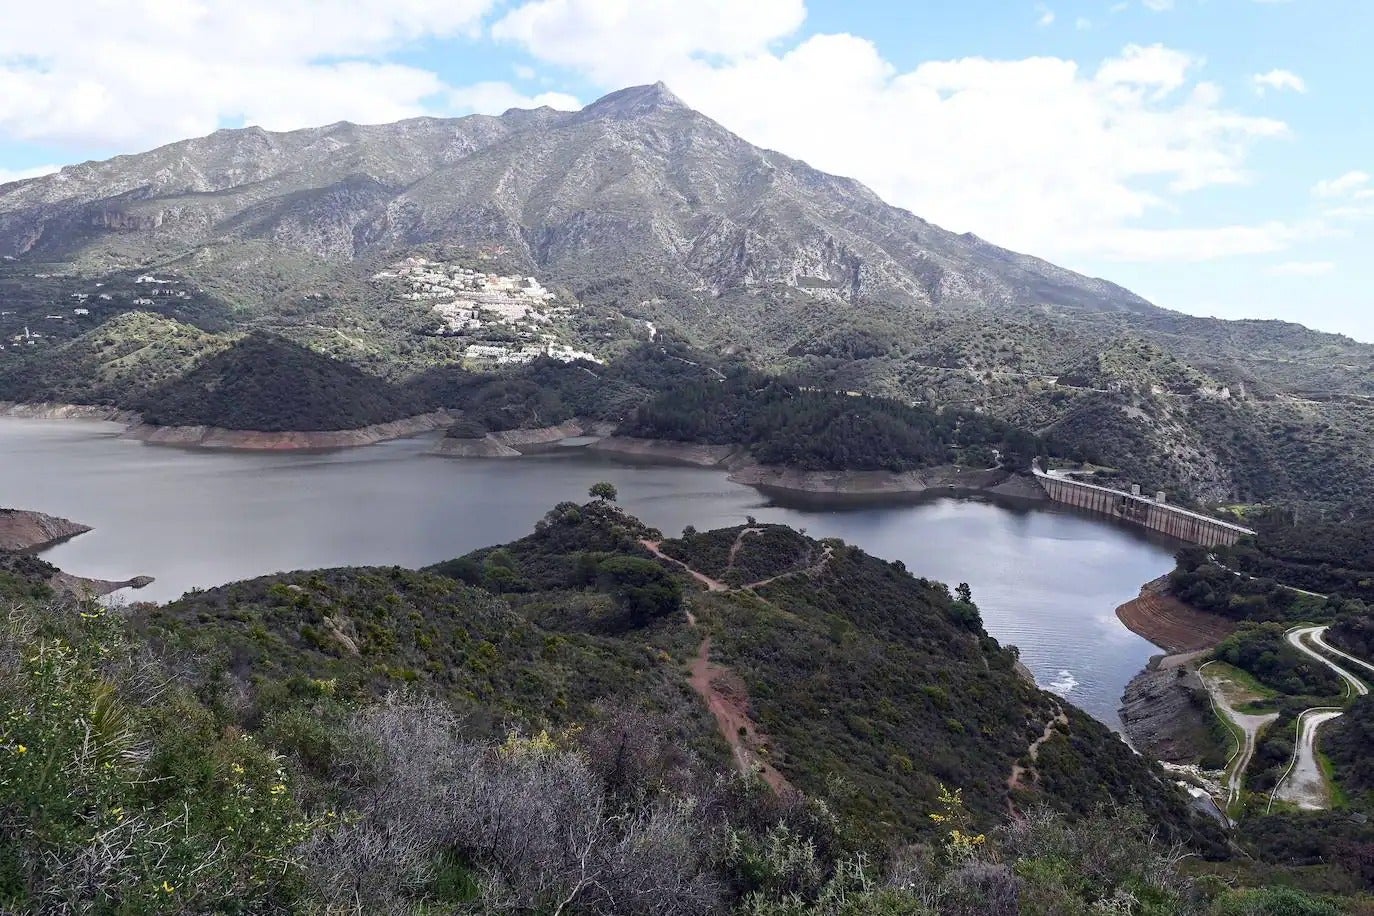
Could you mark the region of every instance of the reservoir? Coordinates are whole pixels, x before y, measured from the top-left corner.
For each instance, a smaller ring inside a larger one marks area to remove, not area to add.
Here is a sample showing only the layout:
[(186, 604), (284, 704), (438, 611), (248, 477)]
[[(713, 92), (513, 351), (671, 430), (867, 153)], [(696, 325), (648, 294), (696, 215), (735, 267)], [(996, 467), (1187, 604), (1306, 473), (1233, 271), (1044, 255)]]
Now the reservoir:
[(617, 463), (572, 449), (513, 460), (450, 459), (428, 455), (432, 437), (322, 453), (264, 453), (181, 450), (121, 440), (115, 423), (0, 419), (0, 506), (38, 510), (93, 526), (94, 530), (50, 549), (43, 557), (75, 575), (114, 579), (150, 574), (158, 581), (143, 591), (117, 593), (131, 600), (170, 601), (186, 591), (279, 571), (349, 565), (421, 566), (526, 535), (549, 508), (563, 500), (585, 501), (591, 484), (606, 479), (618, 488), (620, 506), (673, 537), (689, 524), (701, 530), (744, 523), (746, 516), (805, 529), (812, 537), (838, 537), (882, 558), (902, 561), (913, 574), (950, 583), (969, 582), (989, 633), (1016, 647), (1037, 680), (1114, 728), (1123, 687), (1158, 650), (1119, 623), (1114, 608), (1137, 594), (1141, 585), (1171, 569), (1175, 545), (1115, 524), (1050, 508), (1006, 506), (979, 500), (940, 498), (908, 503), (819, 504), (776, 499), (728, 480), (722, 470)]

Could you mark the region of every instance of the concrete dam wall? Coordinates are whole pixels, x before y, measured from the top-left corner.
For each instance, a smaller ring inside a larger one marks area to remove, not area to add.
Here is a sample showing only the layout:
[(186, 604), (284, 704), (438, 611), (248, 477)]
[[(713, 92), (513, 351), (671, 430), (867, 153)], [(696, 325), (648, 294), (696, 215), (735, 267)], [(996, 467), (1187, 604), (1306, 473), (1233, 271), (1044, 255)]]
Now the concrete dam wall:
[(1168, 504), (1160, 497), (1154, 499), (1137, 493), (1121, 491), (1045, 474), (1037, 470), (1036, 477), (1052, 501), (1132, 522), (1183, 541), (1206, 546), (1230, 546), (1242, 538), (1254, 534), (1253, 530)]

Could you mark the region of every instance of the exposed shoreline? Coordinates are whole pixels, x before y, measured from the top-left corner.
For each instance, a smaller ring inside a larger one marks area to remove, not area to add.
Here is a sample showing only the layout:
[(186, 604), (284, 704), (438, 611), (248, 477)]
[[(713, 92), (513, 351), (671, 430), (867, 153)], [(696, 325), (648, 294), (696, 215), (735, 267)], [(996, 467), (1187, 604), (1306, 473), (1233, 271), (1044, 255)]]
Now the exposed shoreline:
[[(32, 510), (0, 508), (0, 554), (17, 555), (35, 555), (77, 536), (93, 530), (91, 526)], [(56, 570), (46, 581), (55, 592), (80, 596), (102, 597), (124, 588), (140, 589), (153, 582), (153, 577), (137, 576), (124, 580), (110, 580), (82, 577), (48, 566)]]
[(1139, 596), (1119, 606), (1116, 611), (1117, 617), (1128, 629), (1149, 641), (1168, 653), (1184, 653), (1213, 648), (1237, 628), (1238, 622), (1192, 608), (1169, 593), (1167, 575), (1145, 584), (1141, 589)]
[(115, 422), (131, 425), (142, 421), (136, 413), (111, 406), (66, 404), (53, 402), (27, 403), (0, 401), (0, 417), (9, 417), (23, 419), (64, 420), (68, 419)]
[(145, 423), (138, 414), (113, 407), (51, 403), (29, 404), (0, 401), (0, 416), (24, 419), (89, 420), (123, 423), (126, 427), (120, 437), (151, 444), (192, 448), (267, 451), (346, 448), (364, 446), (439, 430), (453, 421), (453, 415), (443, 410), (354, 429), (278, 431), (239, 430), (210, 426), (163, 426)]
[(453, 420), (445, 410), (431, 413), (353, 429), (310, 431), (270, 431), (236, 430), (206, 426), (190, 426), (170, 427), (138, 423), (126, 430), (122, 437), (151, 444), (213, 449), (272, 451), (308, 449), (332, 449), (365, 446), (385, 441), (409, 437), (441, 429)]
[(1197, 776), (1214, 779), (1220, 751), (1214, 727), (1214, 715), (1197, 668), (1210, 654), (1212, 649), (1236, 628), (1237, 622), (1192, 608), (1171, 594), (1167, 574), (1143, 585), (1139, 596), (1117, 607), (1117, 617), (1124, 626), (1162, 649), (1166, 654), (1153, 656), (1147, 666), (1126, 684), (1118, 713), (1127, 739), (1139, 752)]
[(31, 510), (0, 508), (0, 551), (29, 553), (41, 551), (76, 536), (92, 530), (90, 526)]
[(492, 433), (480, 438), (446, 438), (435, 444), (432, 454), (460, 458), (518, 458), (564, 439), (584, 435), (594, 436), (595, 440), (576, 447), (592, 453), (635, 461), (727, 470), (731, 481), (763, 490), (797, 494), (865, 497), (939, 495), (987, 495), (1034, 501), (1048, 501), (1045, 491), (1032, 478), (1000, 469), (966, 469), (948, 465), (903, 473), (880, 470), (835, 470), (811, 471), (756, 463), (740, 445), (682, 442), (607, 435), (593, 424), (572, 420), (557, 426)]
[(731, 471), (730, 480), (767, 490), (813, 494), (828, 494), (852, 496), (917, 495), (989, 495), (1036, 501), (1047, 501), (1048, 497), (1032, 479), (1001, 469), (968, 469), (944, 466), (907, 472), (875, 471), (811, 471), (755, 464), (745, 464)]

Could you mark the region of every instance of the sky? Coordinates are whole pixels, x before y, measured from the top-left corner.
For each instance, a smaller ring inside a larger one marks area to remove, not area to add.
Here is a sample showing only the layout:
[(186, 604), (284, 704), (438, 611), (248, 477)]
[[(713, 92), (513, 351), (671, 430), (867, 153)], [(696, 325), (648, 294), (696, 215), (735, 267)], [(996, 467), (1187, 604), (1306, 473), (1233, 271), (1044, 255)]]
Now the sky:
[(1374, 343), (1374, 39), (1374, 2), (1367, 0), (508, 0), (0, 0), (0, 182), (252, 123), (279, 130), (350, 120), (373, 124), (416, 115), (462, 115), (544, 105), (573, 110), (616, 88), (662, 80), (684, 101), (750, 141), (866, 183), (887, 200), (937, 224), (1122, 284), (1162, 306), (1206, 316), (1286, 319)]

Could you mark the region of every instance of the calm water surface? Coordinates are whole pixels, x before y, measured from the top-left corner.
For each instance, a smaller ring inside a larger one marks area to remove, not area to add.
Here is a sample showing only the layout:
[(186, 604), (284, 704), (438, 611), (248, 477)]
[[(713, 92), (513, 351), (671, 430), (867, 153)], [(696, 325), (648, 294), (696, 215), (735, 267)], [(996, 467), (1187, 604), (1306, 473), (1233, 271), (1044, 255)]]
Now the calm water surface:
[(208, 452), (150, 446), (117, 438), (121, 427), (94, 422), (0, 419), (0, 506), (36, 509), (92, 525), (94, 530), (43, 553), (46, 559), (75, 574), (118, 580), (146, 573), (158, 581), (136, 597), (165, 602), (188, 590), (279, 571), (345, 565), (424, 565), (525, 535), (549, 507), (562, 500), (585, 500), (589, 485), (604, 478), (618, 486), (621, 506), (672, 536), (689, 523), (702, 530), (741, 523), (746, 515), (803, 528), (814, 537), (837, 536), (885, 559), (902, 560), (915, 575), (971, 585), (989, 633), (1017, 647), (1038, 681), (1114, 727), (1123, 686), (1157, 649), (1119, 624), (1113, 609), (1172, 566), (1172, 546), (1126, 528), (1059, 511), (1016, 509), (975, 500), (943, 499), (904, 505), (825, 507), (780, 503), (708, 469), (618, 464), (574, 451), (516, 460), (455, 460), (426, 455), (431, 440), (414, 439), (343, 451), (308, 454)]

